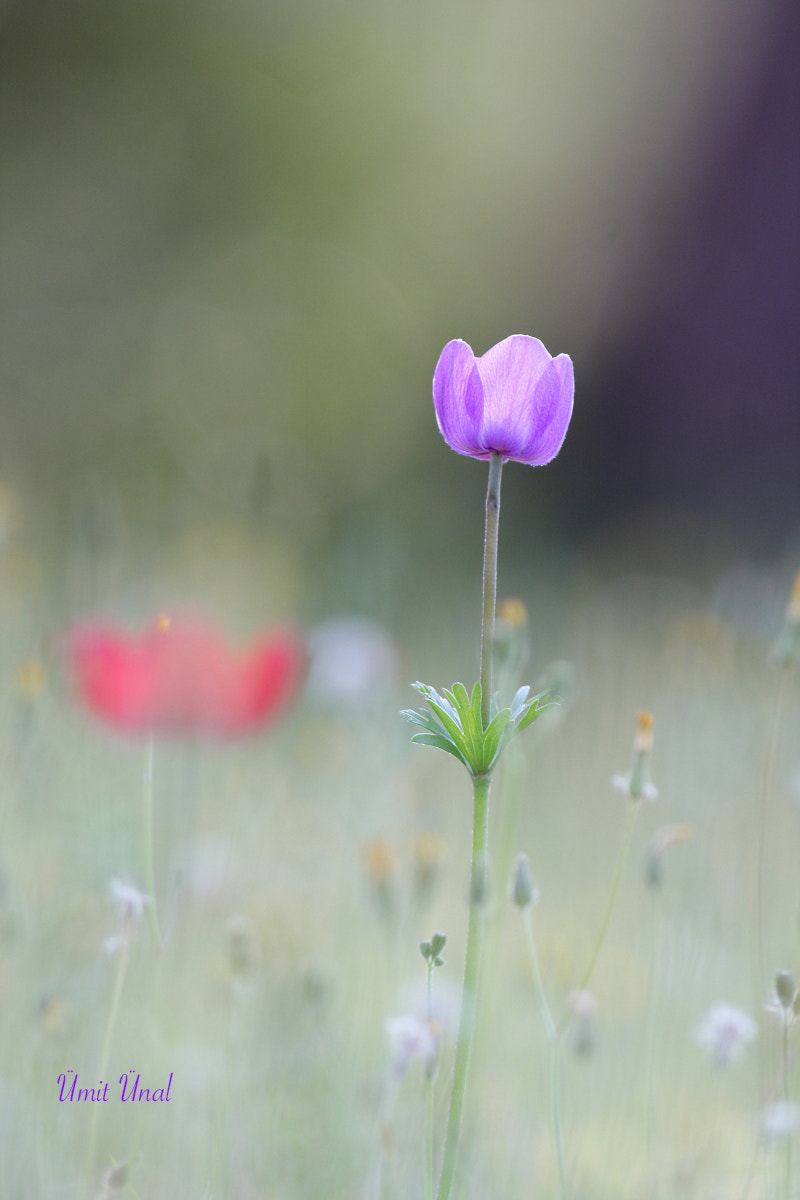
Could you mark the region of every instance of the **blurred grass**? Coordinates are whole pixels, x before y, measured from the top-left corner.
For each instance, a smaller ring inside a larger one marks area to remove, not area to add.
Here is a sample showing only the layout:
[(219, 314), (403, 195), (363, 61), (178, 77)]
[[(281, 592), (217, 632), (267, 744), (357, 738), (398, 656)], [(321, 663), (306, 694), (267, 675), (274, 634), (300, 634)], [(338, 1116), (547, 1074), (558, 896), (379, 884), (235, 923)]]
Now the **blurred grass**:
[[(595, 1048), (589, 1057), (564, 1054), (564, 1128), (571, 1181), (582, 1198), (740, 1196), (763, 1104), (778, 1094), (779, 1030), (759, 991), (755, 915), (759, 796), (777, 673), (766, 662), (767, 640), (726, 620), (712, 587), (611, 569), (602, 580), (588, 561), (549, 562), (545, 555), (534, 575), (517, 568), (515, 583), (533, 618), (531, 679), (557, 657), (571, 662), (575, 680), (564, 711), (536, 727), (495, 785), (493, 885), (483, 1017), (467, 1120), (462, 1195), (554, 1196), (558, 1185), (547, 1119), (545, 1047), (516, 914), (504, 897), (512, 855), (527, 851), (543, 898), (534, 915), (546, 981), (557, 1010), (581, 976), (597, 932), (624, 821), (625, 800), (610, 788), (610, 775), (626, 768), (638, 708), (655, 713), (654, 775), (661, 799), (642, 810), (608, 940), (592, 983), (598, 1006)], [(428, 574), (424, 626), (418, 614), (403, 627), (403, 676), (391, 694), (365, 711), (331, 713), (306, 697), (281, 725), (239, 745), (162, 744), (156, 754), (157, 868), (162, 924), (173, 924), (167, 951), (158, 961), (145, 933), (134, 946), (108, 1075), (135, 1070), (158, 1086), (174, 1073), (171, 1104), (146, 1111), (110, 1102), (99, 1115), (99, 1162), (133, 1159), (130, 1194), (301, 1197), (360, 1195), (382, 1159), (384, 1197), (420, 1196), (423, 1081), (417, 1068), (393, 1083), (384, 1023), (425, 976), (417, 944), (437, 927), (448, 932), (447, 965), (433, 981), (443, 997), (458, 984), (464, 935), (469, 781), (447, 757), (412, 746), (397, 711), (411, 700), (404, 682), (421, 675), (439, 684), (473, 673), (474, 609), (468, 595), (451, 605), (448, 565)], [(36, 613), (58, 613), (58, 574), (45, 573), (35, 604), (7, 574), (0, 593), (6, 632), (1, 653), (2, 829), (2, 1072), (4, 1197), (81, 1196), (87, 1109), (57, 1102), (57, 1075), (71, 1068), (90, 1086), (97, 1069), (115, 962), (101, 951), (112, 922), (106, 887), (113, 876), (142, 883), (140, 792), (144, 747), (109, 735), (74, 709)], [(797, 964), (797, 725), (800, 702), (796, 674), (790, 680), (767, 817), (764, 892), (767, 973)], [(762, 1028), (758, 1044), (725, 1075), (714, 1074), (692, 1034), (708, 1007), (724, 1000), (752, 1012)], [(658, 825), (691, 821), (694, 838), (665, 852), (663, 887), (654, 895), (642, 883), (647, 842)], [(232, 593), (266, 566), (234, 539), (224, 562)], [(168, 566), (187, 594), (206, 558), (200, 538)], [(415, 840), (435, 833), (432, 889), (418, 893)], [(436, 1111), (443, 1120), (454, 1029), (446, 1025)], [(761, 1159), (750, 1196), (770, 1196), (763, 1167)], [(778, 620), (785, 591), (765, 576)], [(23, 660), (45, 648), (44, 675)], [(647, 1156), (647, 1106), (657, 1137)], [(153, 578), (130, 612), (158, 591)], [(647, 1092), (651, 1044), (654, 1092)]]
[[(74, 709), (59, 663), (59, 636), (74, 618), (101, 611), (140, 625), (158, 611), (198, 605), (243, 639), (268, 621), (355, 613), (381, 622), (399, 646), (401, 667), (389, 696), (338, 716), (306, 697), (281, 725), (244, 744), (160, 744), (156, 760), (157, 868), (162, 919), (175, 925), (158, 962), (145, 934), (134, 946), (108, 1073), (175, 1081), (168, 1107), (102, 1106), (97, 1162), (132, 1161), (128, 1196), (371, 1199), (379, 1166), (386, 1200), (421, 1196), (422, 1073), (392, 1082), (385, 1023), (424, 979), (418, 941), (444, 928), (448, 963), (434, 985), (458, 987), (465, 920), (469, 785), (452, 761), (412, 746), (397, 710), (413, 702), (407, 681), (447, 684), (476, 673), (482, 471), (441, 446), (431, 430), (430, 373), (443, 341), (463, 335), (480, 351), (512, 330), (530, 329), (577, 361), (576, 439), (608, 346), (671, 289), (674, 233), (691, 212), (693, 183), (718, 152), (718, 132), (745, 103), (771, 19), (768, 4), (625, 3), (249, 4), (12, 3), (2, 6), (0, 250), (3, 256), (0, 535), (0, 1193), (2, 1200), (83, 1200), (88, 1112), (57, 1101), (57, 1076), (70, 1068), (94, 1083), (116, 964), (101, 951), (111, 927), (108, 880), (143, 882), (139, 807), (144, 747), (113, 738)], [(543, 896), (535, 915), (547, 985), (558, 1009), (590, 956), (625, 816), (609, 776), (626, 768), (638, 709), (655, 713), (658, 807), (644, 809), (594, 987), (599, 1011), (593, 1055), (564, 1057), (564, 1125), (570, 1176), (580, 1200), (714, 1200), (741, 1197), (762, 1104), (778, 1093), (778, 1030), (762, 1009), (754, 925), (759, 797), (776, 677), (764, 660), (788, 594), (788, 568), (739, 563), (735, 532), (652, 511), (579, 551), (557, 542), (559, 519), (580, 513), (584, 467), (566, 451), (546, 474), (508, 473), (501, 538), (501, 592), (520, 594), (530, 612), (531, 680), (555, 660), (572, 689), (559, 721), (542, 722), (496, 782), (488, 976), (466, 1133), (462, 1196), (553, 1197), (558, 1189), (545, 1097), (546, 1052), (517, 921), (503, 890), (514, 852), (527, 851)], [(797, 966), (797, 675), (790, 681), (767, 815), (764, 956), (769, 970)], [(716, 1077), (691, 1036), (705, 1009), (724, 999), (757, 1016), (762, 1036), (742, 1064)], [(669, 850), (661, 892), (645, 894), (642, 861), (653, 829), (676, 819), (695, 824), (694, 840)], [(415, 843), (433, 833), (432, 886), (420, 894)], [(749, 1200), (775, 1194), (769, 1149), (759, 1161)], [(453, 1032), (446, 1023), (436, 1119), (443, 1123)], [(658, 1133), (647, 1155), (647, 1109)]]

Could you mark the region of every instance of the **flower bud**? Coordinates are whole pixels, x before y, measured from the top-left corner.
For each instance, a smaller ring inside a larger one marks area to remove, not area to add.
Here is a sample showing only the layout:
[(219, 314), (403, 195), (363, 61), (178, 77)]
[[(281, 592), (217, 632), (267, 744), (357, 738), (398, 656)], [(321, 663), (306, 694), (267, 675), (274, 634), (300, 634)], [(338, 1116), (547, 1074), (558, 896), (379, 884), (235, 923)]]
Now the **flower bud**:
[(612, 777), (612, 785), (619, 790), (626, 792), (636, 804), (643, 799), (654, 801), (658, 795), (658, 790), (650, 781), (650, 761), (653, 743), (653, 732), (654, 719), (649, 711), (643, 710), (638, 713), (638, 729), (634, 742), (630, 772), (626, 775), (618, 774)]
[(431, 940), (431, 951), (433, 956), (436, 957), (441, 953), (446, 943), (446, 935), (440, 932), (435, 932)]
[(441, 953), (446, 943), (446, 935), (440, 932), (435, 932), (430, 940), (425, 940), (420, 943), (420, 952), (430, 967), (444, 965), (444, 961), (441, 957)]
[(510, 892), (512, 901), (521, 909), (535, 905), (539, 898), (539, 893), (532, 879), (528, 858), (526, 854), (520, 853), (516, 856), (512, 875)]
[(567, 1007), (574, 1015), (576, 1022), (576, 1027), (573, 1039), (573, 1049), (577, 1056), (588, 1057), (594, 1050), (596, 1042), (596, 1029), (597, 1001), (593, 993), (586, 989), (575, 988), (568, 993), (566, 999)]
[(669, 847), (675, 844), (689, 840), (693, 836), (694, 827), (686, 822), (680, 822), (659, 827), (652, 836), (648, 849), (645, 866), (645, 882), (648, 887), (655, 888), (660, 886), (663, 881), (662, 856)]
[(791, 971), (785, 970), (781, 970), (776, 973), (775, 980), (775, 990), (779, 1001), (782, 1007), (786, 1010), (790, 1009), (794, 1002), (796, 989), (794, 977)]
[(446, 443), (458, 453), (488, 461), (495, 452), (505, 461), (511, 460), (534, 466), (544, 465), (554, 458), (563, 443), (572, 413), (574, 389), (573, 366), (569, 356), (561, 354), (553, 358), (538, 339), (525, 335), (511, 335), (478, 358), (466, 343), (459, 339), (449, 342), (440, 355), (433, 378), (433, 397), (437, 423)]

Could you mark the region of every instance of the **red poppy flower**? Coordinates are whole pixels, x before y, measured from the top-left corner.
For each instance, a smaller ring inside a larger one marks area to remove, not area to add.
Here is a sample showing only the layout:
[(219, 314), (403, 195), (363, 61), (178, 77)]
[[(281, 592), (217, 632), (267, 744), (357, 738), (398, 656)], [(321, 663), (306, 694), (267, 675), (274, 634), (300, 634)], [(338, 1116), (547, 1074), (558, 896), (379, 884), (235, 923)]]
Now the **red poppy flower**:
[(279, 628), (264, 634), (243, 652), (231, 648), (209, 625), (195, 618), (182, 617), (169, 620), (163, 617), (138, 637), (109, 625), (91, 622), (73, 629), (67, 639), (68, 658), (80, 698), (90, 711), (124, 732), (206, 733), (226, 737), (247, 734), (279, 713), (291, 699), (302, 675), (305, 655), (298, 637), (291, 629)]

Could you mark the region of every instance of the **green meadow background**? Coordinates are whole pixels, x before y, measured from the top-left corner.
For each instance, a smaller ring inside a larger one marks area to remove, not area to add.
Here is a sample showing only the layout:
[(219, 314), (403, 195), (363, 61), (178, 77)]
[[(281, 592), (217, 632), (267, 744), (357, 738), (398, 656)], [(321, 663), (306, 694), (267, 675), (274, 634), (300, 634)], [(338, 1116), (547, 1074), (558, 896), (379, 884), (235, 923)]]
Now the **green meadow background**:
[[(558, 1014), (583, 974), (601, 925), (628, 811), (610, 776), (628, 769), (638, 711), (654, 713), (653, 776), (660, 798), (640, 811), (605, 945), (591, 982), (597, 1014), (584, 1039), (564, 1041), (562, 1126), (574, 1200), (761, 1200), (800, 1193), (786, 1142), (761, 1138), (763, 1107), (784, 1096), (780, 1020), (765, 1010), (776, 969), (799, 971), (799, 674), (769, 662), (800, 560), (797, 511), (771, 502), (769, 456), (748, 477), (747, 511), (696, 504), (667, 486), (625, 501), (598, 479), (624, 480), (660, 448), (679, 460), (693, 428), (661, 426), (652, 395), (625, 374), (625, 348), (670, 304), (691, 251), (705, 185), (749, 113), (779, 28), (779, 5), (693, 2), (435, 3), (17, 3), (0, 6), (0, 295), (0, 1196), (5, 1200), (183, 1197), (199, 1200), (412, 1200), (423, 1195), (425, 1080), (420, 1063), (394, 1074), (386, 1020), (418, 1010), (425, 977), (418, 942), (444, 930), (446, 964), (433, 978), (443, 1045), (436, 1086), (436, 1148), (443, 1136), (467, 914), (470, 784), (454, 759), (408, 742), (413, 679), (439, 687), (476, 678), (485, 467), (451, 452), (438, 437), (429, 394), (442, 345), (458, 335), (480, 353), (511, 332), (530, 332), (575, 361), (576, 411), (561, 455), (544, 471), (509, 464), (504, 474), (498, 595), (521, 598), (528, 614), (521, 682), (557, 685), (564, 701), (518, 741), (495, 777), (484, 987), (456, 1195), (528, 1200), (559, 1195), (547, 1100), (547, 1052), (519, 916), (506, 897), (514, 854), (526, 851), (542, 898), (533, 915), (546, 987)], [(246, 741), (158, 740), (155, 747), (156, 877), (167, 948), (157, 955), (146, 924), (132, 946), (109, 1058), (110, 1096), (126, 1071), (156, 1089), (173, 1077), (169, 1104), (60, 1104), (58, 1074), (96, 1084), (119, 960), (103, 951), (114, 925), (110, 880), (145, 886), (141, 807), (145, 746), (96, 724), (77, 706), (63, 668), (63, 635), (75, 620), (100, 615), (140, 629), (158, 613), (204, 612), (235, 642), (286, 619), (308, 632), (329, 617), (358, 617), (380, 625), (395, 654), (380, 687), (338, 708), (309, 688), (280, 720)], [(693, 1035), (705, 1012), (724, 1001), (751, 1013), (760, 1034), (739, 1063), (718, 1072)], [(663, 853), (661, 886), (645, 886), (649, 842), (659, 827), (686, 821), (694, 835)], [(634, 434), (607, 381), (623, 377), (633, 398)], [(791, 402), (764, 392), (749, 421)], [(789, 1093), (798, 1094), (794, 1039), (789, 1036)], [(760, 541), (760, 500), (770, 507), (770, 542)]]

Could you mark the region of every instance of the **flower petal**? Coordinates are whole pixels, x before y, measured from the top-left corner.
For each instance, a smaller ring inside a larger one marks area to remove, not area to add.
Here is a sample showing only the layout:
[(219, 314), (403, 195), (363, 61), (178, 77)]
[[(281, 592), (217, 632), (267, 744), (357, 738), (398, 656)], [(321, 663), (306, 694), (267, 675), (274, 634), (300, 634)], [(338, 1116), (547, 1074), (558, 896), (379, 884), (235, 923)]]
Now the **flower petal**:
[(105, 625), (90, 625), (75, 629), (66, 644), (79, 695), (89, 710), (117, 728), (141, 732), (148, 727), (148, 716), (153, 704), (152, 671), (144, 654), (123, 635)]
[(481, 432), (481, 445), (484, 450), (502, 453), (507, 458), (517, 459), (528, 439), (531, 422), (531, 410), (535, 403), (539, 380), (551, 363), (551, 357), (540, 340), (527, 335), (512, 335), (491, 348), (478, 361), (478, 369), (484, 389), (484, 405)]
[(250, 732), (286, 706), (295, 692), (305, 664), (305, 653), (296, 634), (286, 628), (268, 632), (244, 653), (235, 651), (204, 621), (180, 616), (164, 627), (160, 622), (137, 637), (104, 625), (89, 623), (72, 631), (67, 640), (68, 655), (78, 694), (89, 710), (119, 730), (131, 733), (202, 733), (232, 737)]
[(480, 455), (481, 450), (479, 438), (483, 405), (483, 389), (474, 354), (469, 346), (463, 340), (455, 339), (445, 346), (438, 361), (433, 378), (433, 398), (437, 422), (441, 433), (448, 445), (458, 453), (470, 455)]
[(574, 377), (571, 359), (562, 353), (549, 364), (537, 384), (535, 398), (530, 414), (530, 424), (527, 436), (520, 448), (518, 460), (532, 466), (544, 465), (554, 458), (562, 446), (572, 414), (574, 391)]
[(261, 639), (250, 649), (237, 673), (227, 709), (217, 722), (213, 731), (222, 734), (242, 734), (248, 732), (273, 717), (287, 705), (299, 682), (306, 655), (291, 630), (275, 630)]

